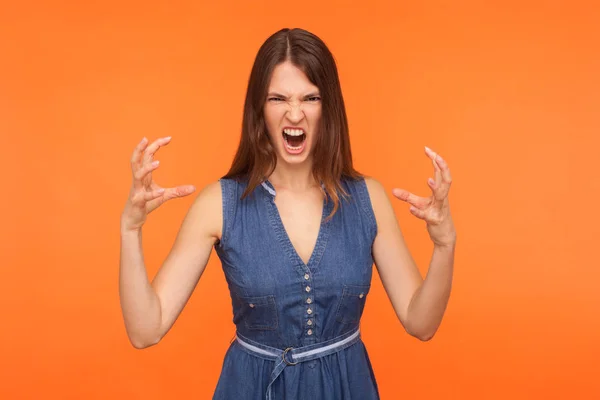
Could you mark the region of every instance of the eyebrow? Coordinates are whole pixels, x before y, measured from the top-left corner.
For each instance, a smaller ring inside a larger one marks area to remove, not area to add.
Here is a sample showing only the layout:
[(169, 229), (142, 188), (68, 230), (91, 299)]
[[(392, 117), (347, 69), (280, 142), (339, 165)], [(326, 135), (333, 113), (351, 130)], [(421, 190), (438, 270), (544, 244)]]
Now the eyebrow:
[[(285, 96), (276, 92), (270, 92), (269, 91), (268, 96), (280, 97), (283, 98), (287, 98), (287, 96)], [(312, 92), (304, 96), (305, 98), (310, 97), (320, 96), (319, 92)]]

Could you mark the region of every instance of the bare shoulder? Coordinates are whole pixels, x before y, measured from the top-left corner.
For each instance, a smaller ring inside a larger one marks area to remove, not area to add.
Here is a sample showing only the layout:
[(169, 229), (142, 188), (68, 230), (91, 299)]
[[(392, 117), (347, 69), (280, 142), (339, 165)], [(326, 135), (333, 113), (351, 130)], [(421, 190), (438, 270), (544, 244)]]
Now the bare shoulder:
[(389, 212), (392, 208), (391, 203), (388, 197), (385, 189), (382, 183), (372, 177), (365, 177), (365, 181), (375, 216), (378, 223), (379, 224), (383, 215), (389, 216)]
[(199, 192), (195, 200), (195, 203), (202, 202), (206, 202), (211, 204), (215, 206), (217, 202), (220, 207), (222, 197), (221, 184), (219, 180), (208, 183), (200, 192)]
[(222, 198), (221, 185), (219, 181), (215, 181), (206, 185), (197, 195), (189, 209), (183, 224), (190, 228), (194, 227), (197, 228), (202, 227), (202, 234), (215, 239), (220, 239), (222, 228)]
[(364, 179), (369, 192), (370, 197), (371, 196), (379, 196), (384, 195), (385, 197), (385, 190), (383, 186), (379, 181), (374, 178), (369, 176), (365, 176)]

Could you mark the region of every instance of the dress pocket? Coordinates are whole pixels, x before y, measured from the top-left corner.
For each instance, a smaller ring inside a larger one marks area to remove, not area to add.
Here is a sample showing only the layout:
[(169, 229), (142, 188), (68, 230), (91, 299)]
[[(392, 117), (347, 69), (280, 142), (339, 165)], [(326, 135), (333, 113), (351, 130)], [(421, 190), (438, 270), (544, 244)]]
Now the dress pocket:
[(344, 285), (342, 296), (339, 303), (336, 314), (336, 321), (343, 323), (357, 323), (359, 322), (363, 312), (367, 295), (370, 289), (370, 285)]
[(275, 330), (278, 326), (278, 320), (277, 309), (274, 295), (247, 297), (234, 294), (234, 325), (242, 321), (248, 329), (263, 330)]

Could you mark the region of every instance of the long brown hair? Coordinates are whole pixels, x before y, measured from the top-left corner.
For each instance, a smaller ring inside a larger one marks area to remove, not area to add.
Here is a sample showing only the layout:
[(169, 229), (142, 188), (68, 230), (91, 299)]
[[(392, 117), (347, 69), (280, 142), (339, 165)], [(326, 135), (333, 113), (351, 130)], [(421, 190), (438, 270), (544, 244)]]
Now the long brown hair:
[(341, 184), (342, 178), (357, 179), (363, 176), (353, 168), (347, 117), (336, 65), (332, 54), (323, 41), (315, 35), (305, 30), (297, 28), (293, 29), (285, 28), (273, 34), (263, 43), (258, 52), (250, 74), (244, 106), (241, 139), (230, 169), (223, 178), (247, 179), (248, 184), (242, 198), (248, 195), (274, 171), (277, 163), (277, 156), (268, 136), (263, 111), (272, 74), (276, 66), (288, 60), (304, 72), (312, 84), (318, 87), (321, 95), (322, 115), (313, 155), (313, 177), (315, 181), (323, 184), (326, 194), (330, 196), (335, 205), (328, 218), (332, 217), (339, 207), (340, 195), (344, 197), (348, 195)]

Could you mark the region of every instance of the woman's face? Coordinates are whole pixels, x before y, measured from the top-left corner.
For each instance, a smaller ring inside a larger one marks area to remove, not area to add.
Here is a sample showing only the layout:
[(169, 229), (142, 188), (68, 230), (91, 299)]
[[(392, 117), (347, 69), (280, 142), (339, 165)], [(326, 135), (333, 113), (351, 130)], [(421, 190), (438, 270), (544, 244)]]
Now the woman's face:
[(264, 108), (264, 117), (271, 142), (277, 152), (278, 162), (283, 162), (291, 164), (299, 164), (309, 160), (313, 150), (321, 116), (321, 98), (318, 88), (311, 83), (304, 73), (290, 62), (286, 61), (275, 68), (269, 85), (267, 98)]

